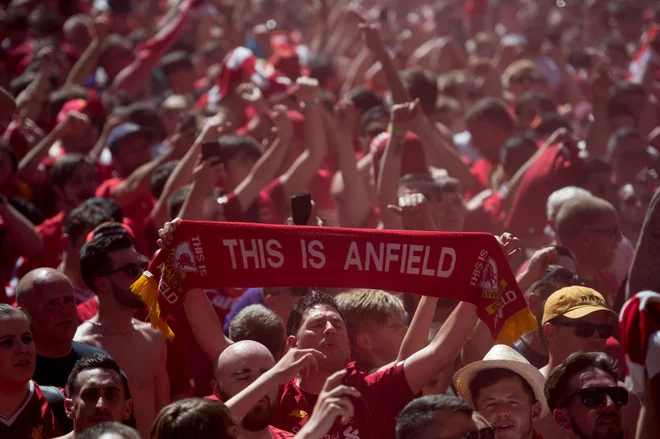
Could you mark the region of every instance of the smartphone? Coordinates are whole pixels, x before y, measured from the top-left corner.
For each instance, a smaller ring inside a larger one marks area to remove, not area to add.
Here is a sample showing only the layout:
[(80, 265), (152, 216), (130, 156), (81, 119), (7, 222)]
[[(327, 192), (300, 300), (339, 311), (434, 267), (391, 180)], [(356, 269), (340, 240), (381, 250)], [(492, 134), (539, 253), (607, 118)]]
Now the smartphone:
[(205, 161), (211, 157), (216, 157), (220, 159), (224, 164), (223, 157), (223, 152), (219, 143), (216, 139), (215, 141), (206, 141), (202, 142), (201, 146), (202, 160)]
[(292, 217), (294, 224), (299, 225), (307, 225), (311, 214), (312, 208), (312, 200), (311, 195), (308, 191), (303, 193), (294, 195), (291, 198)]

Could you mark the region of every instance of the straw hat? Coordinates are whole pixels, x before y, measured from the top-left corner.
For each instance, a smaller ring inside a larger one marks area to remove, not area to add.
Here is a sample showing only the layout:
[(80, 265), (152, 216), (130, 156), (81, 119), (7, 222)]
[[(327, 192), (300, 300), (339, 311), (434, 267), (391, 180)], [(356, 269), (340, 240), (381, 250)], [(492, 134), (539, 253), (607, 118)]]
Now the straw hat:
[(540, 371), (530, 364), (529, 361), (516, 351), (507, 345), (499, 344), (493, 347), (486, 355), (482, 361), (473, 362), (457, 371), (453, 377), (453, 381), (459, 396), (470, 402), (474, 405), (470, 388), (471, 380), (482, 371), (498, 368), (507, 369), (521, 376), (530, 385), (534, 392), (536, 400), (542, 403), (542, 410), (541, 417), (546, 416), (549, 412), (549, 408), (544, 393), (545, 378)]

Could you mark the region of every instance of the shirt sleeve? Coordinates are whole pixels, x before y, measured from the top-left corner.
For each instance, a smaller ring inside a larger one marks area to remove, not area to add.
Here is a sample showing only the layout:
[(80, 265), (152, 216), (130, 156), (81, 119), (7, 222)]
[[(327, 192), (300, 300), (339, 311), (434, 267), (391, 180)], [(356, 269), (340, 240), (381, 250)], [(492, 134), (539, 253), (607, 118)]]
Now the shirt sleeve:
[(404, 362), (402, 361), (383, 371), (376, 372), (365, 377), (365, 383), (370, 392), (371, 405), (376, 404), (384, 405), (385, 410), (382, 414), (388, 420), (390, 416), (394, 421), (400, 412), (415, 396), (409, 386), (404, 371)]

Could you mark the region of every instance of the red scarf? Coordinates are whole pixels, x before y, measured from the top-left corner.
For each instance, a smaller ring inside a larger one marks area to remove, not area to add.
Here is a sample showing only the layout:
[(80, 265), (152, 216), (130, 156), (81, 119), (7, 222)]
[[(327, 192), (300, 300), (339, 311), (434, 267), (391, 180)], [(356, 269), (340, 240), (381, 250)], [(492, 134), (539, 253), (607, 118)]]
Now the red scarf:
[[(276, 287), (366, 288), (427, 295), (472, 303), (477, 306), (479, 316), (489, 328), (497, 343), (511, 344), (523, 334), (536, 328), (536, 323), (517, 284), (504, 253), (494, 235), (479, 233), (451, 233), (371, 230), (338, 228), (179, 221), (171, 250), (159, 253), (150, 264), (150, 271), (144, 273), (130, 288), (151, 308), (149, 318), (153, 326), (171, 338), (173, 334), (163, 319), (182, 303), (186, 292), (196, 288)], [(162, 273), (160, 284), (154, 275), (156, 268)]]

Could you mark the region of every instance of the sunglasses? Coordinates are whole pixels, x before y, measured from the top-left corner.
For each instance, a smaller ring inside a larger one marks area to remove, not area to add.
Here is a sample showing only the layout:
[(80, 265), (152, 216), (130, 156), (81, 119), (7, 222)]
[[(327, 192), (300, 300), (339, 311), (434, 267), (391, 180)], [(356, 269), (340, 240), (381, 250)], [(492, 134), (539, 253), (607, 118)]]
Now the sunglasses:
[(565, 400), (561, 407), (563, 407), (569, 403), (576, 395), (579, 395), (583, 404), (588, 407), (597, 407), (603, 403), (606, 394), (611, 398), (614, 404), (618, 407), (625, 406), (628, 402), (628, 391), (622, 387), (617, 386), (615, 387), (591, 387), (579, 389), (568, 397)]
[(131, 277), (137, 277), (142, 274), (146, 270), (143, 268), (143, 264), (133, 263), (128, 263), (115, 269), (107, 272), (101, 276), (106, 276), (122, 271), (126, 276)]
[(495, 433), (497, 428), (493, 427), (488, 427), (481, 429), (472, 431), (462, 436), (461, 439), (495, 439), (496, 437)]
[(614, 326), (609, 324), (594, 324), (583, 321), (577, 321), (563, 320), (558, 322), (558, 325), (575, 328), (575, 333), (578, 337), (587, 338), (591, 337), (597, 330), (601, 339), (606, 339), (612, 336), (614, 330)]

